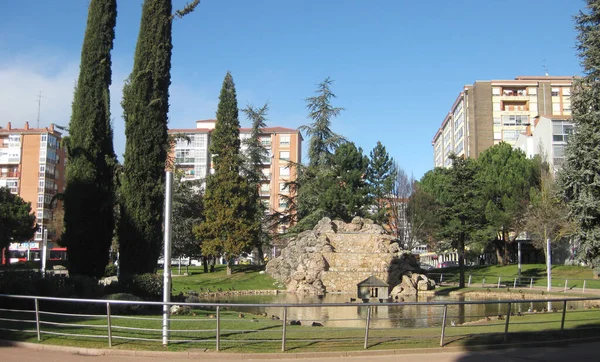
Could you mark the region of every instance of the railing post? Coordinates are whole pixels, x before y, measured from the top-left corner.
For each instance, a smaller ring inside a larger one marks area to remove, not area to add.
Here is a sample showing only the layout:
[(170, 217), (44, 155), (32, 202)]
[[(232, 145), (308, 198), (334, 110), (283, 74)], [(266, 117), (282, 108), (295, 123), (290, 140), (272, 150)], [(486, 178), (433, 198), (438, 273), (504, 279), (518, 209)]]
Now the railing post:
[(443, 347), (444, 345), (445, 328), (446, 324), (447, 314), (447, 310), (448, 306), (446, 305), (444, 305), (443, 315), (442, 326), (440, 343), (440, 347)]
[(585, 293), (586, 285), (586, 280), (584, 280), (583, 286), (582, 293)]
[(511, 311), (511, 303), (508, 303), (508, 310), (506, 316), (505, 330), (504, 341), (505, 342), (507, 341), (509, 324), (510, 317)]
[(282, 335), (282, 340), (281, 351), (284, 352), (285, 352), (286, 344), (286, 336), (287, 316), (287, 309), (288, 308), (284, 307), (283, 312), (283, 316)]
[(533, 277), (531, 277), (530, 281), (530, 285), (529, 289), (532, 289), (533, 287)]
[(443, 273), (441, 273), (440, 280), (440, 285), (443, 281)]
[(513, 288), (516, 288), (517, 282), (517, 278), (514, 279)]
[(566, 293), (567, 289), (568, 281), (568, 279), (565, 280), (564, 291), (562, 292)]
[(498, 281), (497, 288), (499, 289), (500, 288), (501, 280), (501, 276), (498, 277)]
[(472, 286), (471, 285), (472, 277), (471, 273), (469, 276), (468, 283), (468, 287)]
[(367, 309), (367, 317), (365, 329), (364, 345), (364, 349), (367, 349), (368, 347), (368, 343), (369, 331), (371, 316), (371, 306), (368, 306)]
[(110, 302), (108, 302), (106, 303), (107, 313), (107, 319), (108, 339), (108, 343), (109, 347), (112, 347), (112, 340), (111, 321), (111, 313)]
[(216, 329), (216, 351), (220, 351), (220, 306), (217, 306), (216, 309), (216, 324), (217, 322)]
[(35, 298), (34, 301), (35, 309), (36, 327), (37, 337), (38, 341), (41, 341), (41, 335), (40, 322), (39, 307), (39, 303), (37, 298)]
[(561, 323), (561, 334), (564, 330), (564, 326), (566, 313), (567, 307), (567, 300), (564, 300), (563, 303), (563, 307)]

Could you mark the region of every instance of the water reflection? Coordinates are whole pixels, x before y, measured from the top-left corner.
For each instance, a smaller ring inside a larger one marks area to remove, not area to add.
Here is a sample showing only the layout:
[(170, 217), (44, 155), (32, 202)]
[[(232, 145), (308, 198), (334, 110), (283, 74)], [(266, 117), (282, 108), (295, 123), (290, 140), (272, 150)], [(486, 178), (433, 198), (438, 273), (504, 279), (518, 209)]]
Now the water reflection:
[[(364, 327), (367, 316), (367, 307), (360, 303), (350, 302), (350, 294), (329, 294), (323, 297), (298, 295), (285, 293), (276, 295), (252, 295), (229, 297), (227, 303), (254, 303), (258, 304), (275, 303), (297, 304), (302, 303), (315, 304), (315, 307), (288, 307), (288, 320), (299, 320), (304, 325), (309, 325), (313, 322), (317, 322), (329, 327), (338, 327), (351, 328)], [(371, 317), (371, 328), (416, 328), (438, 326), (442, 325), (443, 306), (421, 305), (406, 305), (400, 302), (393, 306), (373, 306)], [(506, 314), (509, 306), (505, 303), (448, 305), (447, 324), (459, 324), (485, 319), (489, 317), (495, 319), (500, 315)], [(552, 311), (551, 304), (546, 302), (534, 303), (525, 301), (521, 303), (516, 303), (511, 306), (511, 313), (524, 313), (535, 310), (540, 311), (544, 309)], [(420, 297), (404, 298), (405, 302), (420, 302), (469, 301), (482, 300), (464, 296), (455, 297), (441, 296), (418, 296)], [(280, 318), (284, 315), (281, 307), (262, 307), (239, 307), (231, 308), (237, 311), (256, 314), (265, 313), (270, 317)], [(569, 302), (569, 307), (582, 308), (581, 302)], [(331, 303), (346, 303), (348, 306), (326, 306)], [(226, 301), (222, 299), (206, 299), (205, 302)]]

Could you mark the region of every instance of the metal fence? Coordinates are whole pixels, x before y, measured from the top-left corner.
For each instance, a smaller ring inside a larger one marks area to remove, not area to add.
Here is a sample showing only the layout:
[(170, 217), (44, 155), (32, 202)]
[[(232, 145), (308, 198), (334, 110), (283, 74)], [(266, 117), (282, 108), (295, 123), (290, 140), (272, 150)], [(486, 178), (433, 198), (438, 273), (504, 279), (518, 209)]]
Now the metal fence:
[[(516, 277), (514, 276), (504, 276), (485, 274), (465, 274), (465, 286), (472, 287), (519, 288), (533, 289), (536, 287), (547, 287), (547, 278), (539, 278), (527, 276)], [(600, 280), (595, 279), (565, 278), (567, 279), (556, 278), (552, 278), (552, 290), (567, 292), (567, 291), (583, 293), (596, 291), (600, 293)], [(432, 278), (439, 284), (457, 284), (459, 281), (459, 274), (454, 272), (450, 273), (438, 272), (440, 273), (427, 273), (428, 277)]]
[[(570, 328), (589, 328), (600, 323), (600, 313), (583, 307), (584, 303), (600, 306), (600, 298), (552, 299), (492, 301), (394, 302), (366, 303), (357, 302), (313, 304), (245, 304), (223, 303), (173, 303), (80, 299), (4, 295), (0, 294), (0, 331), (37, 336), (38, 341), (51, 338), (106, 340), (107, 346), (128, 343), (176, 343), (222, 350), (224, 346), (241, 346), (260, 345), (264, 349), (266, 343), (277, 349), (284, 351), (321, 342), (340, 344), (367, 349), (377, 344), (401, 349), (403, 343), (418, 343), (419, 339), (432, 341), (438, 338), (441, 347), (465, 334), (470, 336), (491, 333), (502, 336), (504, 341), (508, 341), (510, 325), (530, 325), (514, 320), (526, 314), (548, 312), (544, 329), (562, 332)], [(167, 326), (163, 325), (161, 310), (165, 305), (191, 309), (187, 315), (169, 317)], [(544, 308), (538, 311), (524, 310), (523, 303), (549, 303), (560, 308)], [(484, 312), (474, 306), (492, 305), (502, 312)], [(137, 316), (134, 309), (143, 307), (156, 311)], [(423, 309), (425, 313), (415, 314), (407, 311), (411, 308)], [(253, 308), (268, 311), (259, 313), (243, 312)], [(409, 329), (401, 325), (413, 325)], [(420, 333), (411, 333), (418, 329)]]

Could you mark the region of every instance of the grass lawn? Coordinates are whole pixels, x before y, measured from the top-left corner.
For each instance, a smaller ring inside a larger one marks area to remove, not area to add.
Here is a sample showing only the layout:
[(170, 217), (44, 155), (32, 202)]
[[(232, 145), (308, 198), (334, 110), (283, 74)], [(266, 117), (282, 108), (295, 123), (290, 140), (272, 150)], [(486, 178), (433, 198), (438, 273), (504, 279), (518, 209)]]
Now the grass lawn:
[[(562, 338), (596, 337), (600, 331), (600, 309), (567, 310), (564, 333), (560, 331), (561, 311), (510, 317), (508, 343), (558, 340)], [(281, 348), (282, 321), (259, 315), (246, 315), (242, 319), (237, 311), (223, 310), (221, 314), (221, 350), (229, 352), (279, 352)], [(71, 317), (43, 314), (42, 339), (43, 343), (94, 348), (108, 348), (106, 317)], [(314, 327), (304, 325), (286, 327), (286, 351), (290, 352), (363, 350), (365, 328), (353, 328)], [(216, 321), (213, 310), (194, 310), (195, 315), (174, 316), (171, 322), (171, 342), (167, 350), (178, 351), (201, 349), (216, 350)], [(160, 315), (147, 315), (135, 317), (112, 316), (112, 338), (113, 348), (122, 349), (164, 350), (160, 341), (162, 320)], [(440, 340), (441, 327), (418, 328), (391, 328), (371, 329), (369, 333), (369, 350), (438, 347)], [(492, 319), (455, 326), (447, 325), (445, 333), (445, 346), (470, 346), (503, 343), (505, 320)], [(35, 324), (3, 321), (3, 328), (12, 328), (12, 332), (0, 331), (0, 338), (32, 342), (36, 342)], [(1, 312), (0, 318), (20, 318), (32, 320), (33, 314)], [(88, 337), (61, 336), (55, 333), (77, 333)], [(22, 332), (23, 328), (31, 332)]]
[[(261, 268), (251, 265), (236, 265), (233, 269), (232, 275), (226, 275), (226, 265), (216, 265), (214, 273), (204, 273), (202, 266), (190, 266), (188, 269), (188, 275), (183, 275), (186, 271), (185, 267), (180, 268), (182, 273), (180, 276), (177, 266), (172, 268), (172, 294), (176, 295), (181, 292), (185, 294), (190, 291), (203, 292), (211, 291), (244, 290), (265, 290), (286, 289), (278, 284), (275, 280), (265, 273), (261, 274)], [(158, 270), (161, 275), (163, 270)]]
[[(564, 287), (566, 279), (568, 283), (568, 288), (582, 288), (584, 279), (586, 281), (586, 288), (600, 289), (600, 279), (594, 279), (593, 273), (591, 268), (578, 266), (554, 265), (552, 268), (552, 287)], [(504, 266), (493, 265), (479, 266), (471, 266), (465, 267), (465, 280), (468, 281), (469, 275), (472, 275), (472, 284), (481, 284), (485, 276), (485, 284), (494, 284), (498, 282), (498, 277), (501, 277), (501, 284), (512, 285), (515, 279), (518, 275), (518, 266), (515, 264)], [(546, 286), (547, 282), (546, 278), (547, 276), (545, 264), (522, 264), (521, 284), (528, 286), (533, 276), (533, 286)], [(436, 275), (440, 273), (444, 273), (444, 280), (449, 282), (458, 281), (458, 267), (452, 267), (450, 268), (436, 269), (431, 271), (430, 274)]]

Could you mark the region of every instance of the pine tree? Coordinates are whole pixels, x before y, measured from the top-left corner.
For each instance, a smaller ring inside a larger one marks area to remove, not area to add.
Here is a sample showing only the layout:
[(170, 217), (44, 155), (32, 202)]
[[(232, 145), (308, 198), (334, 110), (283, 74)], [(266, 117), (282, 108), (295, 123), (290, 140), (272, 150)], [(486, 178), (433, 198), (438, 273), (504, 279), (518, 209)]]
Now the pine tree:
[(231, 75), (228, 71), (225, 77), (219, 99), (215, 128), (211, 136), (211, 142), (209, 150), (213, 156), (214, 173), (208, 177), (205, 195), (205, 222), (198, 225), (195, 229), (196, 235), (203, 240), (202, 249), (203, 255), (222, 256), (227, 260), (227, 274), (230, 276), (234, 258), (249, 248), (259, 233), (260, 225), (255, 216), (255, 202), (247, 195), (252, 194), (252, 187), (246, 178), (241, 175), (242, 159), (240, 155), (240, 149), (238, 109), (235, 86)]
[(374, 209), (371, 214), (371, 218), (380, 225), (384, 225), (388, 223), (392, 215), (391, 212), (389, 199), (392, 193), (396, 176), (396, 172), (393, 159), (388, 153), (385, 147), (378, 141), (376, 147), (371, 151), (370, 155), (369, 166), (367, 174), (367, 179), (370, 185), (371, 193)]
[(80, 274), (96, 277), (103, 276), (109, 257), (109, 249), (113, 238), (114, 226), (114, 199), (113, 172), (116, 161), (113, 145), (113, 134), (110, 120), (109, 89), (111, 82), (111, 53), (115, 34), (114, 30), (117, 15), (116, 0), (91, 0), (89, 7), (88, 18), (81, 58), (80, 72), (72, 106), (72, 114), (69, 126), (69, 140), (67, 146), (66, 186), (64, 196), (64, 217), (65, 231), (61, 240), (62, 244), (68, 248), (69, 270), (70, 274)]
[(569, 138), (565, 153), (565, 160), (559, 175), (559, 186), (562, 197), (566, 200), (570, 218), (574, 221), (577, 227), (574, 237), (579, 246), (577, 253), (577, 257), (580, 261), (588, 263), (593, 269), (596, 276), (600, 276), (600, 177), (600, 115), (600, 85), (597, 81), (600, 77), (600, 0), (587, 0), (587, 12), (581, 12), (576, 18), (576, 28), (579, 32), (577, 47), (583, 68), (584, 76), (580, 79), (575, 80), (572, 96), (572, 108), (575, 131)]
[(306, 99), (309, 112), (308, 116), (313, 122), (309, 125), (301, 126), (300, 130), (310, 136), (308, 149), (309, 163), (309, 167), (319, 167), (328, 165), (338, 145), (345, 141), (343, 137), (333, 132), (330, 127), (332, 119), (340, 114), (345, 109), (331, 106), (331, 100), (337, 96), (331, 92), (330, 87), (333, 82), (329, 77), (318, 85), (317, 95)]
[(156, 267), (162, 239), (162, 216), (164, 204), (164, 173), (168, 150), (167, 117), (169, 106), (169, 94), (172, 42), (171, 0), (144, 0), (140, 29), (135, 54), (133, 70), (124, 88), (122, 104), (124, 112), (126, 143), (121, 181), (120, 219), (118, 227), (120, 250), (121, 272), (131, 274), (153, 272)]
[(366, 181), (365, 175), (366, 175), (369, 163), (368, 157), (364, 156), (361, 148), (356, 148), (355, 143), (348, 142), (338, 147), (331, 160), (331, 170), (330, 177), (323, 177), (319, 178), (319, 187), (324, 190), (323, 194), (319, 201), (320, 205), (320, 209), (325, 210), (329, 217), (335, 219), (340, 219), (346, 222), (350, 222), (356, 216), (363, 217), (367, 215), (368, 209), (372, 203), (369, 193), (370, 188)]
[(333, 82), (329, 77), (319, 84), (315, 96), (306, 99), (309, 119), (313, 120), (312, 124), (301, 126), (300, 130), (310, 136), (308, 149), (309, 161), (308, 166), (298, 165), (290, 165), (296, 169), (296, 182), (291, 186), (290, 193), (294, 195), (294, 199), (288, 201), (287, 214), (292, 215), (297, 215), (298, 223), (291, 228), (292, 234), (313, 228), (320, 219), (328, 214), (323, 208), (319, 201), (323, 195), (324, 187), (328, 182), (326, 178), (330, 176), (332, 159), (337, 147), (345, 142), (344, 138), (331, 130), (331, 120), (345, 109), (332, 106), (331, 102), (335, 95), (329, 88)]
[(244, 142), (246, 149), (244, 168), (244, 174), (246, 175), (250, 188), (250, 201), (254, 206), (253, 214), (255, 219), (261, 226), (260, 231), (252, 243), (258, 254), (256, 260), (260, 263), (264, 263), (263, 247), (269, 242), (268, 227), (268, 221), (265, 215), (266, 208), (261, 201), (259, 192), (260, 186), (263, 182), (268, 182), (264, 177), (263, 170), (265, 165), (270, 164), (266, 162), (269, 158), (269, 152), (261, 141), (261, 136), (266, 125), (266, 117), (268, 110), (268, 103), (259, 108), (255, 108), (249, 104), (243, 111), (246, 116), (252, 123), (250, 138), (246, 139)]
[(481, 153), (478, 159), (479, 170), (477, 175), (483, 196), (487, 201), (485, 213), (488, 223), (490, 235), (496, 235), (493, 245), (496, 250), (498, 261), (506, 265), (508, 261), (509, 245), (525, 230), (525, 215), (528, 209), (530, 192), (531, 188), (536, 188), (539, 184), (539, 171), (532, 160), (527, 158), (521, 150), (512, 148), (509, 144), (503, 142), (488, 149)]

